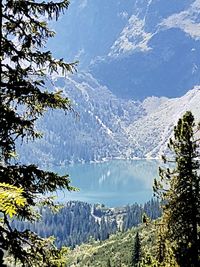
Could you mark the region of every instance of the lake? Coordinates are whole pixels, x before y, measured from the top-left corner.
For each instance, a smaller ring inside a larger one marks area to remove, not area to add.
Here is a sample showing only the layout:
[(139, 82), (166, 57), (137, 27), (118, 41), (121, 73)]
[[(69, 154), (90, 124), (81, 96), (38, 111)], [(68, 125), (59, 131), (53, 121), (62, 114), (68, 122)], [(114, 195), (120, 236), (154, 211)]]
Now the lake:
[(72, 185), (79, 188), (79, 192), (58, 191), (58, 201), (65, 202), (71, 200), (75, 200), (84, 201), (90, 203), (100, 203), (110, 207), (122, 206), (127, 204), (131, 204), (136, 202), (141, 204), (149, 200), (153, 195), (152, 186), (154, 177), (158, 177), (158, 167), (160, 162), (153, 160), (113, 160), (108, 162), (96, 163), (87, 163), (81, 164), (81, 163), (70, 165), (63, 167), (63, 166), (54, 168), (54, 170), (60, 174), (70, 174)]

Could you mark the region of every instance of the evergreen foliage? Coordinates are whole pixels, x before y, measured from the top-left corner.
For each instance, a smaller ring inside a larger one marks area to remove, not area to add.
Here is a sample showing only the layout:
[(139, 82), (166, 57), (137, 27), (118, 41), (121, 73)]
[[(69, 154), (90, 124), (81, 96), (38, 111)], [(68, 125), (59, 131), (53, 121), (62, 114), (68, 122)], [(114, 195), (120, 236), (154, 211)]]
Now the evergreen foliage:
[(141, 260), (142, 253), (141, 248), (141, 242), (139, 233), (137, 232), (135, 236), (134, 243), (133, 251), (132, 262), (132, 266), (139, 266), (139, 263)]
[(138, 266), (143, 267), (156, 267), (160, 266), (158, 265), (156, 260), (148, 253), (147, 254), (142, 261), (142, 263)]
[[(119, 266), (124, 267), (132, 267), (133, 248), (133, 237), (139, 232), (141, 242), (142, 254), (141, 261), (138, 266), (146, 266), (144, 262), (150, 262), (150, 260), (148, 261), (147, 257), (150, 256), (152, 265), (147, 265), (148, 266), (153, 266), (153, 264), (158, 263), (155, 259), (156, 253), (156, 232), (157, 230), (154, 222), (150, 222), (147, 226), (142, 224), (137, 227), (133, 227), (127, 231), (122, 232), (118, 232), (110, 237), (104, 241), (95, 241), (91, 244), (83, 244), (75, 248), (69, 252), (68, 257), (68, 261), (67, 266), (72, 267), (72, 266), (83, 267), (87, 266), (98, 267), (98, 266), (107, 267), (109, 263), (113, 267)], [(156, 267), (160, 267), (158, 264)]]
[[(22, 165), (18, 162), (16, 157), (17, 153), (15, 144), (16, 140), (29, 141), (41, 137), (41, 133), (36, 130), (36, 120), (41, 117), (47, 109), (61, 109), (66, 112), (72, 109), (69, 99), (62, 96), (62, 92), (49, 92), (47, 86), (47, 82), (50, 79), (48, 74), (73, 72), (76, 63), (69, 64), (65, 63), (62, 58), (58, 60), (54, 59), (50, 51), (46, 51), (45, 45), (48, 39), (54, 36), (55, 33), (48, 28), (47, 21), (53, 19), (57, 20), (60, 14), (67, 8), (69, 4), (68, 0), (64, 0), (56, 3), (52, 2), (40, 2), (33, 0), (6, 0), (1, 2), (0, 7), (0, 117), (0, 182), (22, 189), (22, 196), (25, 200), (22, 206), (15, 202), (15, 212), (20, 220), (25, 220), (32, 221), (36, 219), (37, 215), (34, 208), (38, 205), (42, 197), (42, 194), (54, 192), (57, 188), (72, 190), (68, 175), (60, 176), (55, 173), (43, 170), (34, 165)], [(54, 246), (53, 241), (49, 239), (45, 240), (28, 230), (20, 231), (10, 228), (7, 212), (2, 206), (0, 211), (4, 216), (0, 224), (0, 248), (7, 251), (14, 256), (15, 260), (19, 260), (23, 266), (60, 266), (59, 259), (62, 253)]]
[(110, 235), (122, 230), (125, 231), (141, 223), (141, 217), (145, 209), (148, 215), (154, 216), (160, 213), (160, 208), (158, 200), (151, 200), (144, 204), (143, 206), (136, 204), (119, 208), (108, 208), (98, 204), (94, 205), (77, 201), (72, 201), (68, 202), (56, 213), (46, 208), (41, 208), (40, 213), (42, 220), (33, 223), (16, 220), (11, 220), (11, 226), (21, 231), (28, 229), (39, 234), (42, 237), (54, 236), (56, 246), (59, 247), (65, 246), (74, 247), (79, 244), (88, 242), (90, 243), (96, 240), (106, 240)]
[(182, 267), (195, 267), (200, 265), (200, 239), (199, 235), (200, 215), (200, 177), (198, 172), (200, 167), (199, 158), (199, 140), (195, 139), (195, 133), (198, 133), (199, 129), (195, 124), (194, 118), (191, 112), (187, 111), (184, 115), (178, 122), (174, 129), (174, 138), (170, 140), (169, 147), (175, 155), (175, 168), (160, 169), (160, 181), (155, 180), (154, 187), (155, 192), (160, 196), (163, 201), (164, 209), (164, 215), (163, 222), (165, 225), (166, 229), (165, 233), (167, 238), (171, 244), (178, 264)]
[(157, 228), (157, 251), (156, 256), (157, 260), (160, 265), (164, 262), (166, 254), (166, 250), (165, 237), (165, 231), (164, 233), (165, 225), (162, 223), (158, 223), (156, 224)]

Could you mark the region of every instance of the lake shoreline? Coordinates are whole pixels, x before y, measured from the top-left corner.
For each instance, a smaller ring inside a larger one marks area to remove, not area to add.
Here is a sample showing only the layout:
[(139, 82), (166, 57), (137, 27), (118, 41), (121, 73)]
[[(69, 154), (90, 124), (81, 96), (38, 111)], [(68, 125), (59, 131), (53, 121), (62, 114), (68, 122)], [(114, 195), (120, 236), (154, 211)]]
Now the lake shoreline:
[(66, 199), (82, 201), (92, 203), (103, 203), (109, 206), (118, 206), (125, 205), (136, 202), (141, 203), (147, 201), (152, 197), (153, 193), (152, 187), (154, 178), (158, 176), (158, 168), (161, 163), (154, 159), (148, 159), (126, 160), (116, 159), (102, 162), (82, 163), (76, 163), (65, 166), (54, 166), (51, 170), (56, 172), (61, 175), (68, 173), (70, 175), (70, 179), (73, 186), (79, 188), (80, 192), (61, 192), (57, 195), (62, 199), (63, 203)]
[(161, 157), (145, 157), (141, 158), (137, 157), (130, 157), (124, 158), (126, 157), (113, 157), (109, 158), (103, 158), (100, 160), (93, 160), (87, 161), (82, 159), (74, 161), (68, 161), (63, 163), (59, 163), (55, 164), (51, 163), (42, 165), (44, 167), (59, 167), (71, 166), (75, 164), (95, 164), (104, 163), (106, 162), (119, 160), (126, 161), (140, 161), (144, 160), (149, 161), (154, 161), (163, 162)]

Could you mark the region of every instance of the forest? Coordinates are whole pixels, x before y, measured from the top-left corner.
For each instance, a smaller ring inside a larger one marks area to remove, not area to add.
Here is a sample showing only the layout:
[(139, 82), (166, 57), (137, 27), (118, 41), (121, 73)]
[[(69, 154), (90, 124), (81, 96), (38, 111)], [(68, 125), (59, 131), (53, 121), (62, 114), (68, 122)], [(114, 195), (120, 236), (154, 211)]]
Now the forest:
[(120, 231), (126, 231), (129, 229), (142, 223), (142, 217), (145, 213), (150, 219), (156, 219), (161, 216), (161, 212), (160, 203), (156, 200), (152, 200), (142, 205), (135, 204), (126, 206), (119, 208), (107, 208), (103, 205), (95, 204), (94, 205), (75, 201), (69, 202), (62, 207), (61, 210), (55, 213), (48, 209), (40, 209), (41, 220), (32, 224), (27, 222), (13, 220), (11, 223), (12, 228), (23, 232), (25, 229), (29, 229), (34, 232), (36, 232), (39, 236), (44, 237), (55, 236), (55, 244), (60, 248), (63, 246), (67, 246), (74, 247), (83, 243), (87, 243), (91, 238), (95, 240), (106, 240), (110, 235)]
[[(65, 12), (69, 5), (69, 0), (58, 2), (40, 2), (33, 0), (1, 0), (0, 12), (0, 159), (0, 266), (46, 267), (75, 266), (121, 266), (198, 267), (200, 263), (200, 188), (199, 136), (200, 124), (195, 119), (191, 111), (184, 112), (173, 129), (173, 133), (168, 143), (169, 154), (161, 156), (166, 167), (159, 167), (159, 177), (155, 179), (153, 187), (154, 195), (159, 200), (151, 200), (142, 206), (137, 204), (113, 209), (107, 208), (102, 205), (92, 205), (80, 202), (70, 202), (65, 204), (63, 208), (54, 201), (53, 193), (60, 190), (76, 191), (68, 174), (61, 175), (31, 163), (22, 163), (18, 156), (17, 142), (33, 142), (42, 138), (42, 134), (37, 127), (37, 121), (44, 116), (47, 110), (59, 110), (67, 114), (76, 114), (72, 102), (61, 90), (53, 91), (48, 87), (49, 83), (54, 83), (53, 79), (54, 75), (73, 75), (77, 70), (78, 61), (67, 63), (63, 58), (57, 59), (47, 48), (47, 40), (55, 36), (55, 32), (49, 28), (52, 20), (56, 20)], [(76, 245), (87, 242), (79, 247)], [(53, 215), (50, 211), (58, 212)]]

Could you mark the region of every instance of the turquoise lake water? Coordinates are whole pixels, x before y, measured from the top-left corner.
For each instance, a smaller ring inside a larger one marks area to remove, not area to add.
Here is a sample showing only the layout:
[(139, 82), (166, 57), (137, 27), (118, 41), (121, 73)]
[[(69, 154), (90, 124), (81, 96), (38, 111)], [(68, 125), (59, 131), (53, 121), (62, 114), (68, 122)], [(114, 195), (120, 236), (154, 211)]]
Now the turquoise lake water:
[(63, 167), (57, 167), (53, 169), (60, 174), (69, 174), (72, 182), (72, 185), (79, 188), (79, 192), (58, 191), (58, 201), (65, 202), (71, 200), (75, 200), (84, 201), (90, 203), (100, 203), (110, 207), (122, 206), (128, 204), (132, 204), (136, 202), (141, 204), (151, 199), (153, 195), (152, 186), (154, 177), (158, 177), (158, 167), (160, 162), (153, 160), (113, 160), (108, 162), (94, 163), (75, 164)]

